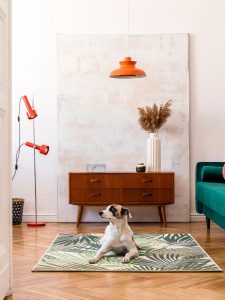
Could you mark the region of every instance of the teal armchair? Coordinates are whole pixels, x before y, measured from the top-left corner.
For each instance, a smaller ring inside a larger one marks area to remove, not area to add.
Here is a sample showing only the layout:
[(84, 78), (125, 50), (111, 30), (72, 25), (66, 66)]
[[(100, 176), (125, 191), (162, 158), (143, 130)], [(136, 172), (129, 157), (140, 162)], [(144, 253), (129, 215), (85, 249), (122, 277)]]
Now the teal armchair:
[(198, 162), (196, 165), (196, 189), (195, 193), (196, 205), (196, 211), (205, 215), (207, 224), (207, 229), (210, 229), (210, 219), (225, 230), (225, 181), (222, 175), (222, 169), (225, 162)]

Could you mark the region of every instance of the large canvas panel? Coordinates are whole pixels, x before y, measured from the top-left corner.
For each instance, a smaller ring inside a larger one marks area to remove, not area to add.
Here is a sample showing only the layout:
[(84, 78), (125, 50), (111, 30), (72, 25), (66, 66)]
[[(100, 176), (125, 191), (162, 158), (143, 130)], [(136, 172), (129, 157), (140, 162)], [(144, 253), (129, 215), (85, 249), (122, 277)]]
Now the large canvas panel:
[[(138, 113), (137, 108), (155, 103), (160, 104), (172, 98), (172, 115), (166, 124), (159, 132), (162, 142), (162, 171), (175, 171), (175, 204), (167, 207), (167, 215), (168, 221), (189, 221), (190, 214), (189, 183), (189, 81), (188, 58), (188, 34), (130, 35), (130, 54), (133, 58), (138, 60), (137, 67), (144, 69), (147, 74), (147, 78), (137, 79), (115, 79), (109, 78), (109, 73), (118, 66), (118, 61), (127, 56), (127, 37), (123, 35), (81, 35), (59, 34), (58, 39), (58, 215), (60, 221), (75, 221), (75, 207), (68, 204), (68, 173), (84, 170), (87, 163), (106, 163), (108, 171), (135, 171), (135, 165), (139, 162), (146, 162), (146, 147), (147, 133), (140, 129), (138, 122)], [(137, 207), (131, 207), (133, 221), (160, 221), (156, 207)], [(90, 207), (84, 211), (83, 221), (98, 221), (97, 212), (99, 208)]]

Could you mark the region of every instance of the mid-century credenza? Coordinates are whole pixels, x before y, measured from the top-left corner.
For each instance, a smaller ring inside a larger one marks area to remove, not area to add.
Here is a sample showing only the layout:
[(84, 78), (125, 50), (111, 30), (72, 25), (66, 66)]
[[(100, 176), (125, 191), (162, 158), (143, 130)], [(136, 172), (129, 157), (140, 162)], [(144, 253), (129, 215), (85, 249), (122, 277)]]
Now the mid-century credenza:
[(154, 205), (158, 206), (159, 214), (161, 222), (166, 226), (166, 215), (165, 206), (174, 203), (174, 172), (151, 172), (147, 173), (127, 172), (104, 172), (99, 173), (93, 172), (76, 172), (72, 173), (69, 173), (69, 203), (71, 204), (78, 205), (77, 216), (77, 227), (81, 221), (83, 206), (118, 204), (125, 205)]

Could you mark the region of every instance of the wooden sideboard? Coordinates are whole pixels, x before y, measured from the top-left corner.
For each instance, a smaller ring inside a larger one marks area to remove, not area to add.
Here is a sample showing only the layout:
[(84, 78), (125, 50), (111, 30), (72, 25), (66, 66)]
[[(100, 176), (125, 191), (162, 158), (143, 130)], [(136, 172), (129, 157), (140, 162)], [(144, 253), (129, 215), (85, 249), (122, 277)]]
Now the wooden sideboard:
[(79, 226), (82, 216), (83, 206), (100, 205), (118, 204), (126, 206), (127, 205), (154, 205), (158, 206), (159, 214), (161, 222), (166, 226), (166, 216), (165, 205), (172, 204), (174, 203), (174, 173), (170, 172), (153, 172), (147, 173), (125, 172), (107, 172), (101, 173), (91, 172), (77, 172), (73, 173), (69, 173), (69, 204), (78, 205), (77, 216), (77, 227)]

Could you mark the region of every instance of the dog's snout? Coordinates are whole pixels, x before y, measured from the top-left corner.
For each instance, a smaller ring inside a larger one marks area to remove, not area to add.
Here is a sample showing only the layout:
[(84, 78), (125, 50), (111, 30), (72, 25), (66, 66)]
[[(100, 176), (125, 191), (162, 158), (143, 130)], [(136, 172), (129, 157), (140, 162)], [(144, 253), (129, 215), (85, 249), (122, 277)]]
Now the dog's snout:
[(103, 214), (102, 210), (101, 212), (100, 210), (99, 215), (102, 216)]

